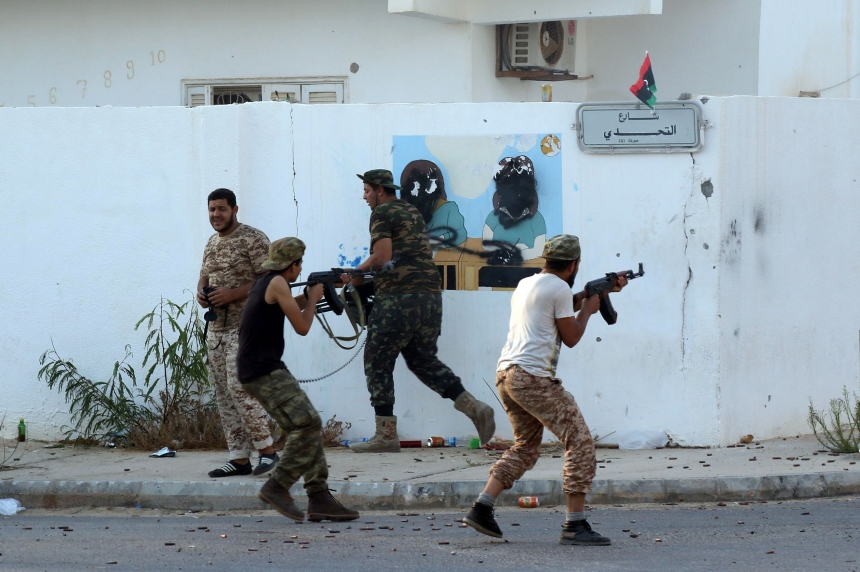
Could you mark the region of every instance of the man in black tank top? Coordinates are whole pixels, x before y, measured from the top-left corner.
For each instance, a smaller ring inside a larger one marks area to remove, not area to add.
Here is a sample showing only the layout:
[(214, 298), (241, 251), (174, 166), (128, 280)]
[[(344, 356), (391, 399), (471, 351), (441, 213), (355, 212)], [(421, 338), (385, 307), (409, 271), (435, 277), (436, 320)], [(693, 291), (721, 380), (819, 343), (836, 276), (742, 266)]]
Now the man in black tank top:
[(247, 393), (256, 398), (286, 434), (286, 444), (278, 462), (272, 470), (270, 478), (260, 490), (259, 497), (285, 516), (301, 522), (305, 517), (289, 493), (289, 488), (302, 477), (308, 497), (308, 520), (316, 522), (323, 520), (346, 521), (358, 519), (359, 513), (342, 505), (330, 494), (327, 481), (328, 473), (321, 432), (322, 422), (315, 408), (281, 359), (284, 349), (284, 323), (286, 317), (298, 335), (306, 336), (313, 322), (316, 304), (323, 296), (323, 285), (309, 287), (305, 294), (294, 298), (288, 285), (300, 275), (305, 244), (297, 238), (284, 238), (271, 243), (267, 261), (261, 266), (270, 272), (258, 278), (249, 292), (241, 320), (237, 358), (238, 377)]

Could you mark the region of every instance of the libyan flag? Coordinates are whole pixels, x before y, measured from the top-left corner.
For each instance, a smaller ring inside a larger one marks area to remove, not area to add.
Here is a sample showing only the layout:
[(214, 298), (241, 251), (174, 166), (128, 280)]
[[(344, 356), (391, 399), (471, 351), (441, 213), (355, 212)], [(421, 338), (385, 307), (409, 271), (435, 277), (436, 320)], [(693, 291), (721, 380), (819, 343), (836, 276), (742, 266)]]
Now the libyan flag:
[(640, 100), (653, 110), (656, 99), (655, 95), (657, 90), (651, 66), (650, 58), (647, 52), (644, 61), (640, 69), (639, 80), (630, 87), (630, 91)]

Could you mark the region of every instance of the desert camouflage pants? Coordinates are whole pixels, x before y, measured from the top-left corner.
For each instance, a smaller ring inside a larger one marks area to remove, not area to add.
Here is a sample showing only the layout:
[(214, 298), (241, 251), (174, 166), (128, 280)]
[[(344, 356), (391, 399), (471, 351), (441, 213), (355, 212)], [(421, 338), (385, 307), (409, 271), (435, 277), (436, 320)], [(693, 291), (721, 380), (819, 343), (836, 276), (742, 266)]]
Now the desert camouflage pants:
[(426, 292), (425, 293), (377, 295), (369, 318), (368, 336), (364, 354), (365, 373), (373, 407), (395, 404), (393, 372), (398, 355), (402, 354), (407, 366), (423, 384), (444, 397), (447, 391), (460, 385), (460, 379), (443, 363), (437, 358), (437, 340), (441, 332), (442, 316), (442, 301), (440, 293)]
[(214, 390), (223, 428), (227, 440), (230, 460), (248, 458), (250, 454), (252, 444), (255, 449), (263, 449), (272, 445), (273, 441), (271, 437), (265, 412), (258, 402), (247, 394), (238, 379), (236, 361), (238, 346), (238, 327), (221, 332), (209, 332), (207, 336), (209, 379)]
[(533, 376), (516, 365), (497, 373), (496, 387), (511, 423), (514, 435), (514, 444), (491, 468), (490, 475), (499, 480), (507, 490), (528, 470), (533, 468), (539, 457), (544, 426), (553, 433), (565, 447), (565, 459), (563, 471), (563, 492), (567, 494), (589, 493), (596, 471), (596, 461), (595, 450), (589, 429), (572, 395), (563, 388), (561, 382), (551, 378)]
[(271, 475), (281, 486), (288, 489), (301, 478), (304, 478), (304, 487), (309, 494), (328, 490), (328, 470), (323, 447), (321, 418), (296, 380), (288, 370), (280, 369), (266, 375), (255, 379), (245, 384), (246, 391), (258, 400), (286, 434), (286, 442), (278, 462), (272, 470)]

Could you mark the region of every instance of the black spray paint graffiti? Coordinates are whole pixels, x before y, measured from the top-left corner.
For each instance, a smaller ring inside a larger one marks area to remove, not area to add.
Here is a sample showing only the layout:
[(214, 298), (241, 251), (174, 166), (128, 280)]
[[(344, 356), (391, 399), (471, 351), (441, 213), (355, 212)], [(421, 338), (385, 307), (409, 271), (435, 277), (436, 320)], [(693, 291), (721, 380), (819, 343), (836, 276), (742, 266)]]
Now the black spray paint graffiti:
[[(436, 239), (435, 246), (448, 249), (453, 249), (465, 253), (474, 255), (486, 259), (488, 264), (493, 265), (502, 265), (517, 266), (522, 265), (524, 261), (520, 249), (510, 242), (498, 240), (482, 240), (482, 246), (487, 250), (483, 251), (477, 251), (469, 249), (454, 243), (452, 239)], [(438, 227), (437, 230), (449, 233), (454, 230), (447, 227)]]

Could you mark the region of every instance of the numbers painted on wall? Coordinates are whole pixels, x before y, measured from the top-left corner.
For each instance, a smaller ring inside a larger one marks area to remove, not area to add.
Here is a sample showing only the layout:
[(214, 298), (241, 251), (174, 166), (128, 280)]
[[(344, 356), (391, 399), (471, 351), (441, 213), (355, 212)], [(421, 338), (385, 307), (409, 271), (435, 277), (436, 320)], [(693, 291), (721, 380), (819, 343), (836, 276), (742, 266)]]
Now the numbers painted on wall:
[[(150, 51), (151, 61), (151, 65), (163, 64), (166, 60), (166, 51), (162, 49)], [(81, 91), (81, 99), (85, 99), (88, 88), (88, 79), (80, 79), (76, 81), (76, 85)], [(127, 60), (125, 64), (127, 71), (126, 76), (129, 81), (135, 78), (135, 66), (133, 60)], [(58, 87), (51, 87), (48, 92), (48, 102), (52, 105), (56, 105), (58, 100)], [(103, 86), (109, 90), (112, 86), (112, 70), (105, 70), (103, 74)], [(36, 107), (36, 94), (27, 94), (27, 105)], [(4, 103), (0, 103), (0, 107), (4, 107)]]

